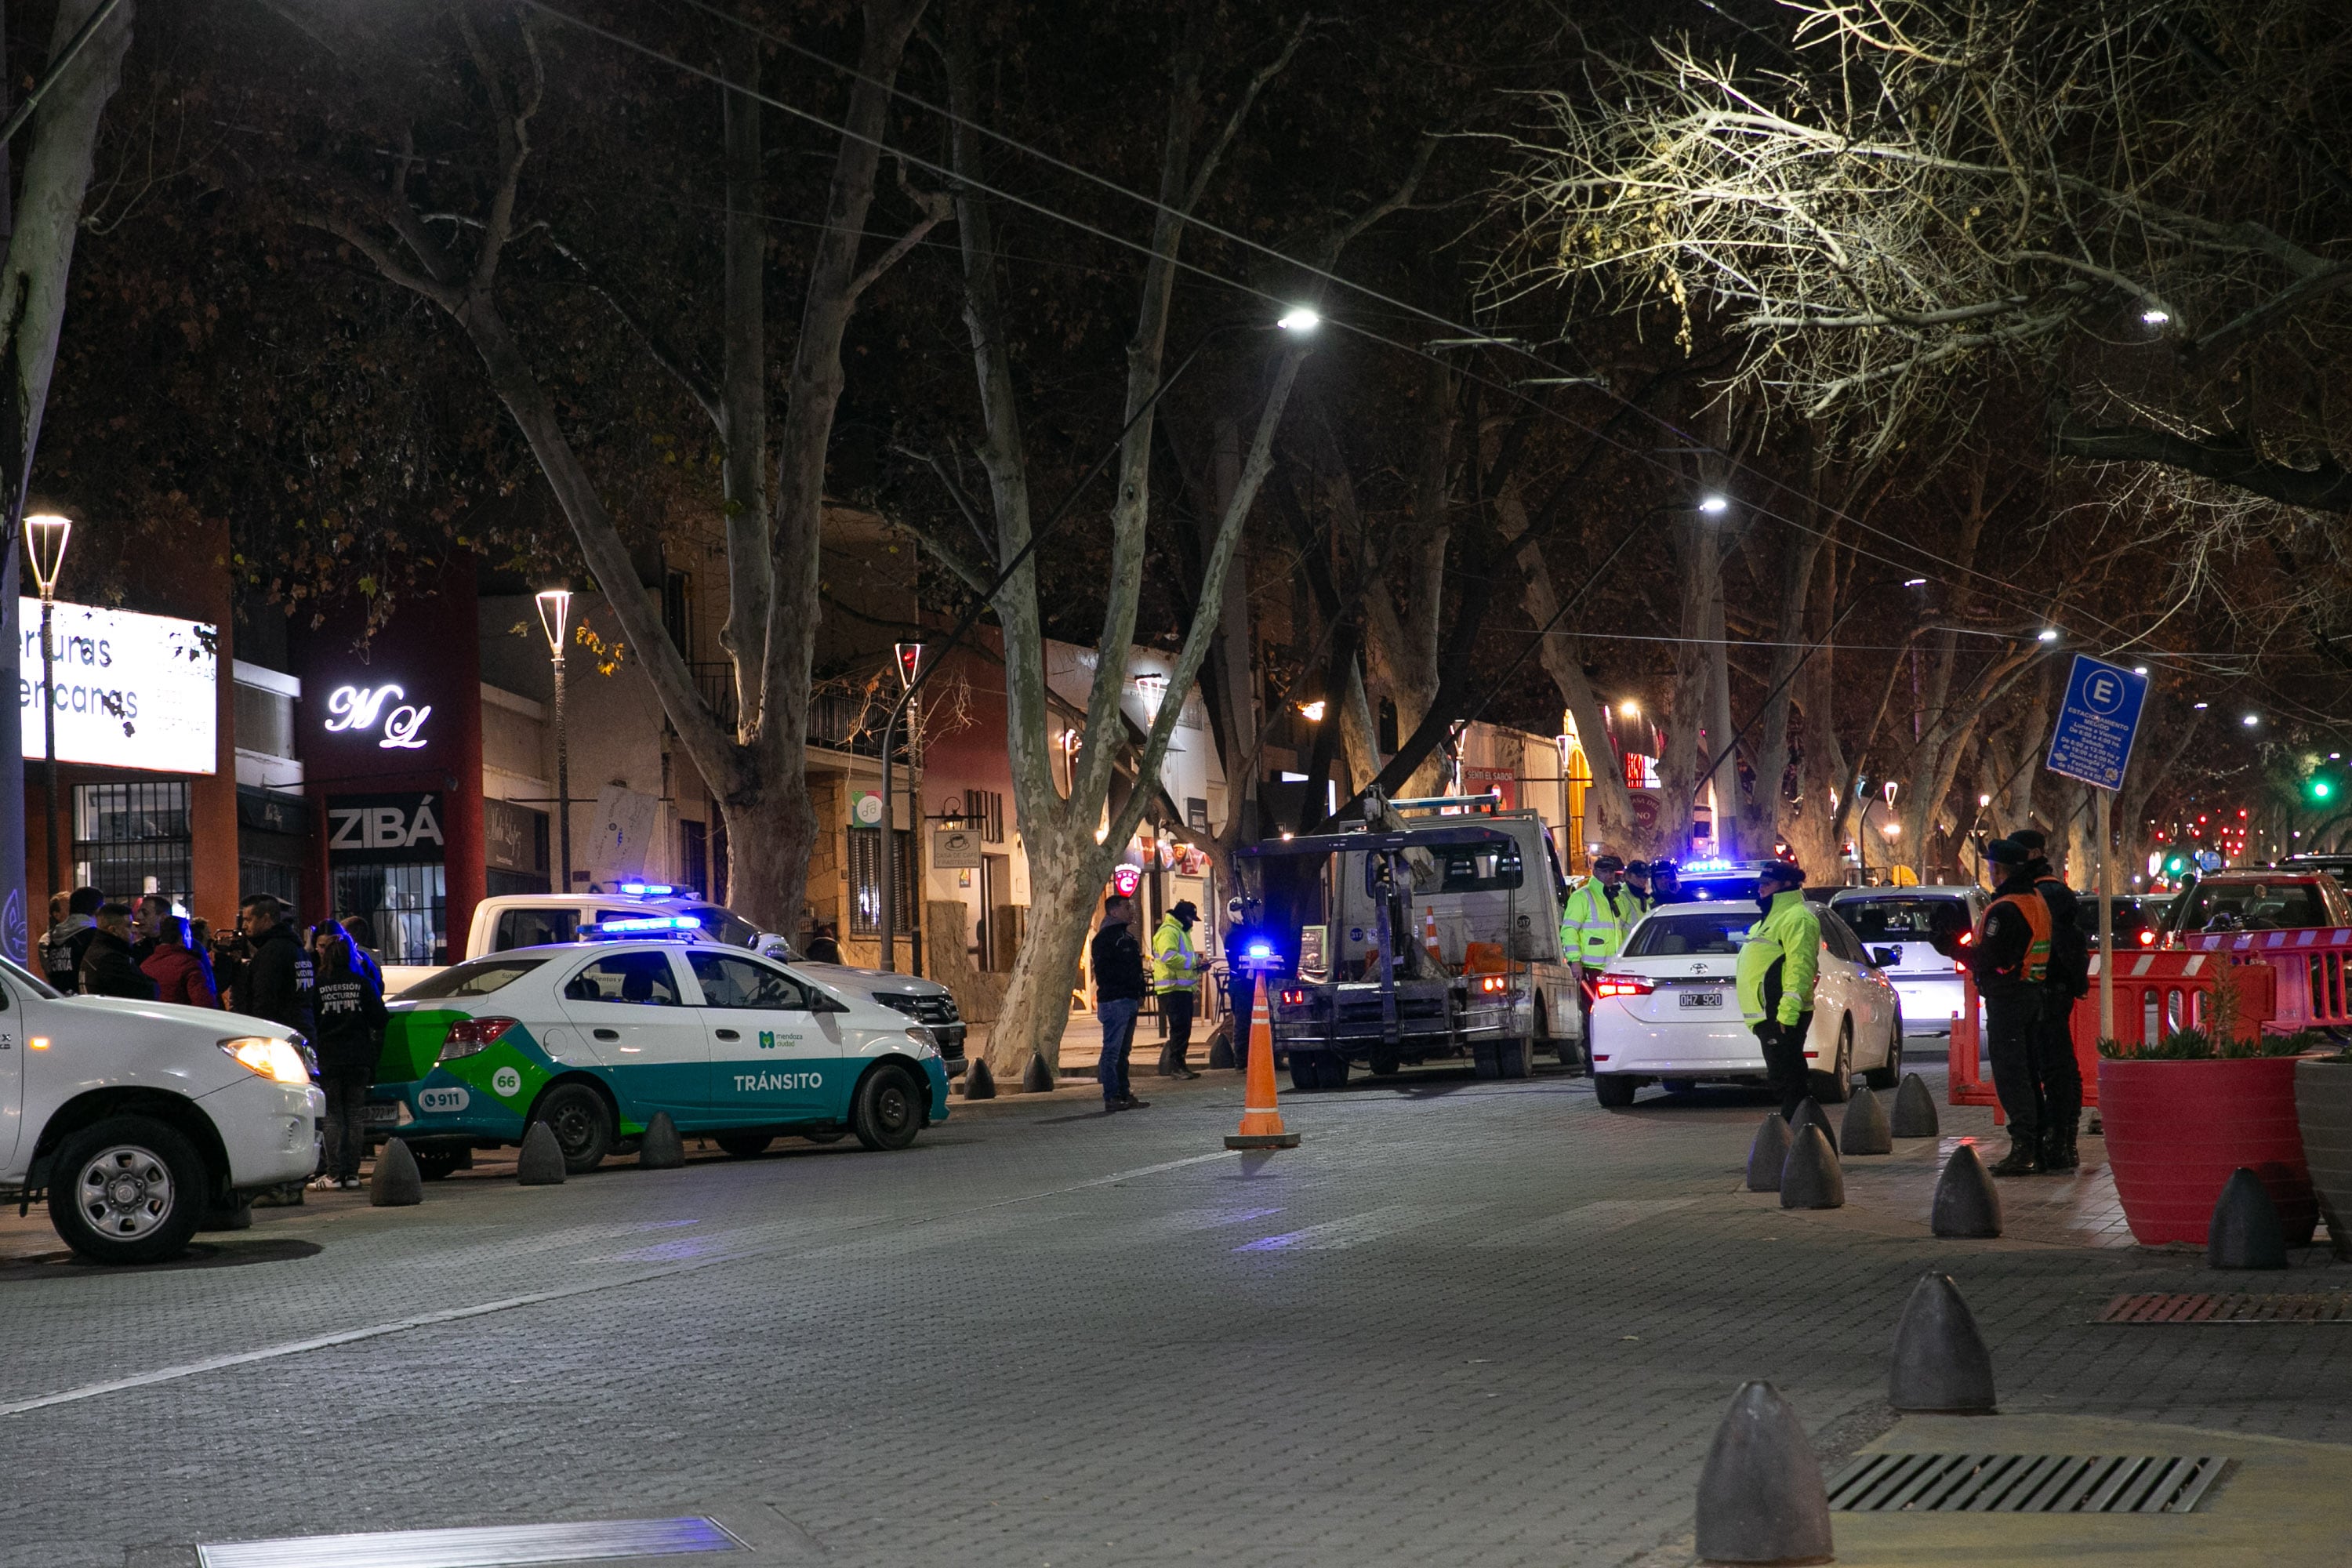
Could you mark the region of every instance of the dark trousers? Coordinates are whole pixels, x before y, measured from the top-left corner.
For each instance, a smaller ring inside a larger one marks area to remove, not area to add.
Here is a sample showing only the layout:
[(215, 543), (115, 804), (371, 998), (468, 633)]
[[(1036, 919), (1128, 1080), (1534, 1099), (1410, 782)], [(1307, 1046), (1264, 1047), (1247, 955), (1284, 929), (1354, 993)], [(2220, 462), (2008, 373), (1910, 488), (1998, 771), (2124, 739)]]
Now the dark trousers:
[(1257, 976), (1235, 969), (1228, 977), (1228, 1027), (1235, 1068), (1245, 1069), (1254, 1019), (1255, 994)]
[(366, 1151), (365, 1101), (373, 1076), (372, 1068), (354, 1071), (329, 1071), (322, 1073), (321, 1085), (326, 1100), (324, 1135), (320, 1173), (340, 1180), (356, 1178)]
[(2036, 1148), (2045, 1120), (2042, 1081), (2042, 1029), (2041, 995), (2030, 991), (2015, 997), (1985, 997), (1987, 1046), (1998, 1099), (2010, 1121), (2012, 1138), (2030, 1149)]
[(1164, 1076), (1185, 1068), (1197, 1003), (1197, 994), (1187, 990), (1160, 993), (1158, 1002), (1167, 1036), (1160, 1061), (1160, 1071)]
[(1114, 998), (1098, 1002), (1097, 1009), (1102, 1030), (1103, 1043), (1097, 1075), (1108, 1105), (1129, 1098), (1129, 1058), (1140, 1005), (1140, 998)]
[(2062, 1134), (2076, 1129), (2083, 1103), (2083, 1079), (2071, 1033), (2071, 1018), (2075, 999), (2053, 989), (2045, 995), (2037, 1060), (2045, 1125)]
[(1793, 1025), (1775, 1026), (1770, 1019), (1753, 1026), (1762, 1047), (1769, 1084), (1781, 1095), (1781, 1114), (1785, 1120), (1793, 1116), (1811, 1091), (1804, 1051), (1813, 1016), (1809, 1010)]

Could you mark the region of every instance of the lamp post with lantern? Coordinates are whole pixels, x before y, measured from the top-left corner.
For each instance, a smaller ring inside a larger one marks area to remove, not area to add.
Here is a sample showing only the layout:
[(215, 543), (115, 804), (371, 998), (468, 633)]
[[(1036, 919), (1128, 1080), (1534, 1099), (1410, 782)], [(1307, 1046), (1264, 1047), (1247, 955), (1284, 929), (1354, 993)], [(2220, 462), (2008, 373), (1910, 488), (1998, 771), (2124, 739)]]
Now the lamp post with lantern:
[(553, 708), (557, 744), (557, 792), (561, 877), (560, 892), (570, 893), (572, 869), (568, 775), (568, 740), (565, 706), (566, 646), (570, 629), (569, 607), (573, 595), (567, 589), (549, 589), (535, 595), (539, 616), (551, 650), (553, 685)]
[(41, 634), (44, 750), (47, 796), (47, 881), (52, 895), (62, 888), (58, 819), (62, 811), (56, 726), (56, 701), (54, 690), (55, 641), (52, 624), (55, 592), (71, 531), (71, 521), (58, 514), (26, 516), (24, 522), (26, 542), (41, 602)]

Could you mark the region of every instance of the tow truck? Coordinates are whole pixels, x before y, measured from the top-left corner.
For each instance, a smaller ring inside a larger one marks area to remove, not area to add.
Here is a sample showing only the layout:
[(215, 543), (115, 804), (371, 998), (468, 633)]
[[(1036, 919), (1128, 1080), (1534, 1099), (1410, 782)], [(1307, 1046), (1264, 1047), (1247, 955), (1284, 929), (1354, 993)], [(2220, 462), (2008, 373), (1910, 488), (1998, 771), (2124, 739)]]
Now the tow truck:
[(1269, 980), (1271, 1026), (1276, 1052), (1286, 1057), (1294, 1087), (1307, 1091), (1342, 1088), (1356, 1063), (1381, 1078), (1429, 1058), (1467, 1056), (1481, 1078), (1525, 1078), (1538, 1049), (1572, 1063), (1581, 1026), (1572, 975), (1559, 947), (1559, 927), (1567, 886), (1545, 826), (1534, 811), (1505, 810), (1492, 795), (1371, 802), (1360, 827), (1270, 839), (1237, 851), (1245, 871), (1254, 862), (1272, 904), (1274, 888), (1285, 887), (1298, 936), (1290, 978)]

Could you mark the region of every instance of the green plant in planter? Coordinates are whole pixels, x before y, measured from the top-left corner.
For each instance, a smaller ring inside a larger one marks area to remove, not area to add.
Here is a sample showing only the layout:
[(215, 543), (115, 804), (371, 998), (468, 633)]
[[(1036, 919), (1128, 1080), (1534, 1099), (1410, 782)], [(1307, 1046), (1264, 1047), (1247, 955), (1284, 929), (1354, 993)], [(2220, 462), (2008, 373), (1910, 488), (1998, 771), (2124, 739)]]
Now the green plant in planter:
[[(2203, 1029), (2191, 1027), (2170, 1031), (2153, 1043), (2133, 1046), (2107, 1037), (2097, 1043), (2100, 1057), (2116, 1059), (2177, 1060), (2244, 1059), (2298, 1056), (2334, 1043), (2318, 1030), (2305, 1029), (2285, 1034), (2262, 1034), (2251, 1038), (2217, 1037)], [(2336, 1059), (2352, 1060), (2352, 1049)]]

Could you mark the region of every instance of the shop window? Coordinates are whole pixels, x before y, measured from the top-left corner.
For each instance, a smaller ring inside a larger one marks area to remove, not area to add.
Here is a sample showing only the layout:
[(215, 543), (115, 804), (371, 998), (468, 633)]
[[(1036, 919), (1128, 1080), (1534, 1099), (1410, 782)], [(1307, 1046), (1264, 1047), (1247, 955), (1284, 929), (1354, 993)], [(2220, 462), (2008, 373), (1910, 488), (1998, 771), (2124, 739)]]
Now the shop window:
[(193, 841), (188, 784), (177, 781), (87, 784), (73, 787), (73, 874), (76, 885), (96, 887), (110, 899), (127, 900), (150, 892), (168, 896), (181, 910), (187, 907), (193, 892)]
[[(882, 910), (881, 874), (882, 848), (879, 828), (848, 828), (847, 848), (852, 906), (850, 930), (851, 936), (877, 937), (880, 934)], [(909, 832), (894, 829), (897, 878), (896, 934), (909, 934), (919, 927), (919, 907), (916, 901)]]
[(437, 862), (375, 865), (336, 865), (333, 869), (334, 913), (340, 917), (358, 915), (367, 919), (376, 938), (381, 961), (393, 965), (428, 965), (446, 963), (445, 867)]

